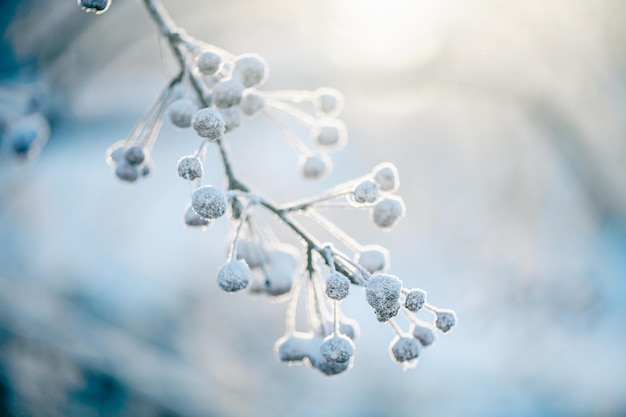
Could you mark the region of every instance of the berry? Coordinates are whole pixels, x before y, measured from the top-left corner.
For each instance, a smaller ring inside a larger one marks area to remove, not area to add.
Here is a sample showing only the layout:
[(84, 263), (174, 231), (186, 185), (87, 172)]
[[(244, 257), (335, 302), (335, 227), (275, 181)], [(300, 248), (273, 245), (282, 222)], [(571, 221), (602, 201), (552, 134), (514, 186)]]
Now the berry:
[(124, 156), (126, 148), (124, 147), (125, 141), (121, 140), (116, 142), (107, 149), (107, 163), (111, 164), (114, 162), (119, 162)]
[(230, 78), (232, 79), (226, 79), (215, 84), (212, 89), (212, 103), (218, 108), (227, 108), (239, 104), (242, 98), (244, 87), (238, 80)]
[(227, 133), (232, 131), (236, 129), (241, 126), (242, 120), (242, 114), (240, 109), (236, 107), (228, 107), (230, 108), (220, 109), (219, 111), (223, 118), (225, 122), (225, 132)]
[(251, 92), (246, 92), (243, 96), (240, 105), (242, 112), (247, 116), (252, 116), (256, 114), (260, 110), (264, 107), (265, 103), (264, 97), (258, 94)]
[(444, 333), (450, 331), (455, 325), (457, 321), (456, 315), (454, 311), (450, 310), (442, 310), (444, 309), (436, 311), (436, 320), (435, 324), (438, 329)]
[(318, 88), (315, 92), (314, 104), (316, 111), (319, 116), (334, 117), (338, 116), (343, 109), (344, 103), (343, 95), (338, 90), (331, 88)]
[(201, 227), (208, 226), (212, 223), (210, 221), (202, 218), (192, 209), (191, 205), (188, 205), (184, 216), (184, 220), (186, 225), (194, 227)]
[(313, 337), (309, 345), (308, 353), (307, 357), (309, 362), (312, 367), (318, 370), (325, 375), (332, 376), (342, 373), (350, 369), (353, 363), (353, 358), (344, 363), (327, 361), (321, 353), (321, 349), (322, 339), (319, 337)]
[(344, 335), (338, 334), (331, 334), (325, 338), (320, 347), (320, 352), (326, 361), (333, 363), (346, 363), (352, 358), (354, 351), (354, 345), (351, 339)]
[(138, 178), (140, 173), (138, 167), (130, 164), (129, 162), (123, 159), (116, 165), (115, 172), (116, 176), (120, 179), (127, 182), (135, 182)]
[(47, 119), (38, 113), (33, 113), (19, 118), (8, 125), (6, 132), (6, 142), (17, 157), (24, 158), (32, 157), (38, 154), (47, 141), (50, 134), (50, 127)]
[(248, 265), (251, 269), (259, 268), (264, 264), (265, 260), (263, 249), (260, 245), (253, 241), (242, 237), (240, 237), (237, 242), (236, 252), (237, 258), (245, 260)]
[(182, 98), (174, 101), (170, 105), (168, 109), (168, 114), (171, 122), (176, 126), (182, 128), (187, 128), (191, 126), (192, 120), (193, 115), (198, 111), (198, 106), (192, 101), (186, 98)]
[(197, 57), (195, 62), (196, 66), (201, 73), (207, 75), (211, 75), (217, 72), (220, 66), (221, 62), (221, 57), (217, 54), (211, 51), (202, 51)]
[(375, 181), (379, 184), (382, 191), (390, 192), (394, 192), (398, 190), (399, 186), (399, 175), (397, 169), (393, 164), (389, 163), (383, 163), (378, 165), (373, 169), (372, 173)]
[(136, 165), (137, 166), (142, 164), (146, 160), (146, 155), (143, 147), (139, 146), (133, 146), (126, 149), (124, 153), (124, 157), (127, 162), (132, 165)]
[(264, 275), (265, 281), (261, 282), (255, 282), (251, 288), (252, 293), (265, 293), (271, 296), (277, 297), (288, 293), (291, 289), (294, 276), (297, 272), (299, 264), (299, 252), (290, 246), (285, 246), (282, 248), (266, 253), (266, 264), (264, 270)]
[(278, 360), (282, 362), (286, 362), (290, 364), (301, 363), (307, 356), (307, 351), (308, 345), (313, 338), (313, 334), (297, 332), (287, 335), (286, 335), (279, 339), (277, 341), (274, 347)]
[(403, 201), (400, 197), (390, 196), (380, 201), (373, 207), (372, 214), (372, 219), (376, 225), (384, 229), (388, 229), (395, 225), (405, 214), (405, 206)]
[(325, 294), (330, 298), (334, 300), (342, 300), (346, 298), (349, 292), (350, 282), (347, 277), (342, 274), (337, 272), (332, 272), (328, 277), (326, 281)]
[(311, 155), (302, 160), (301, 161), (301, 171), (304, 178), (313, 180), (322, 178), (330, 173), (332, 169), (332, 160), (326, 156), (321, 154)]
[(374, 181), (370, 179), (366, 179), (362, 181), (355, 187), (353, 196), (355, 201), (358, 203), (372, 203), (376, 201), (378, 197), (380, 185)]
[(103, 13), (107, 10), (111, 3), (111, 0), (78, 0), (78, 5), (81, 6), (82, 10), (86, 12), (93, 12), (97, 14)]
[(245, 54), (240, 56), (236, 59), (232, 77), (238, 78), (245, 88), (249, 88), (258, 86), (265, 82), (269, 74), (267, 62), (260, 56), (255, 54)]
[(433, 331), (430, 327), (414, 324), (412, 332), (414, 338), (415, 338), (419, 341), (421, 345), (425, 347), (429, 346), (434, 343), (435, 339), (435, 335)]
[(400, 363), (404, 362), (408, 362), (418, 358), (419, 352), (419, 342), (415, 338), (403, 336), (403, 337), (396, 336), (392, 341), (390, 345), (390, 353), (393, 360)]
[(192, 118), (192, 126), (198, 135), (210, 141), (214, 141), (222, 138), (225, 132), (225, 122), (220, 113), (216, 110), (208, 108), (204, 108), (195, 113)]
[(191, 204), (194, 211), (200, 216), (205, 219), (210, 220), (218, 218), (225, 214), (227, 207), (227, 200), (226, 196), (223, 192), (212, 186), (203, 186), (192, 193)]
[(371, 274), (389, 269), (389, 251), (385, 248), (379, 245), (367, 245), (362, 247), (360, 252), (356, 255), (356, 262)]
[(366, 300), (375, 311), (379, 321), (384, 322), (397, 315), (400, 305), (398, 301), (400, 297), (402, 287), (402, 283), (397, 277), (387, 274), (378, 274), (372, 276), (368, 282), (366, 288)]
[(416, 312), (420, 310), (423, 306), (426, 300), (426, 292), (420, 289), (411, 289), (407, 294), (405, 300), (405, 307), (412, 312)]
[(338, 149), (344, 146), (347, 141), (347, 132), (345, 124), (343, 121), (336, 119), (321, 119), (319, 123), (312, 131), (312, 136), (314, 140), (319, 146), (330, 149)]
[(184, 179), (192, 181), (203, 176), (203, 165), (201, 161), (196, 157), (190, 155), (182, 157), (178, 162), (177, 166), (177, 170), (178, 176)]
[(225, 264), (219, 269), (217, 277), (217, 283), (221, 289), (227, 292), (235, 292), (243, 289), (247, 287), (250, 281), (251, 272), (245, 261), (239, 260), (233, 260)]

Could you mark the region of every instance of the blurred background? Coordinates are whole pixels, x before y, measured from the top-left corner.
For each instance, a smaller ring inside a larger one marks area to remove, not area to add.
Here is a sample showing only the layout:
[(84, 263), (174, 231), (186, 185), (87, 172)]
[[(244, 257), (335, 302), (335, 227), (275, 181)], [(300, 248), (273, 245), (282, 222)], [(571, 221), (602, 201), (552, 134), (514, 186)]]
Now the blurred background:
[[(37, 159), (17, 160), (4, 148), (0, 161), (0, 416), (534, 416), (626, 416), (626, 3), (620, 0), (322, 0), (163, 1), (176, 21), (190, 34), (234, 53), (257, 52), (268, 60), (272, 74), (264, 89), (311, 89), (329, 85), (344, 92), (350, 140), (346, 148), (334, 156), (335, 172), (317, 184), (301, 181), (296, 156), (268, 118), (256, 117), (228, 139), (238, 174), (278, 202), (323, 192), (329, 186), (367, 173), (377, 163), (388, 160), (397, 164), (408, 216), (389, 234), (374, 227), (366, 213), (337, 212), (331, 217), (361, 243), (379, 243), (391, 249), (391, 273), (429, 292), (430, 303), (456, 309), (460, 325), (424, 352), (416, 369), (405, 372), (388, 358), (393, 329), (378, 323), (358, 290), (345, 303), (345, 313), (361, 323), (354, 369), (334, 379), (304, 367), (288, 367), (274, 360), (273, 345), (283, 333), (285, 305), (219, 291), (214, 281), (217, 268), (224, 261), (229, 225), (221, 221), (206, 232), (185, 228), (181, 216), (190, 191), (175, 175), (176, 161), (197, 147), (193, 133), (164, 126), (152, 157), (156, 167), (149, 178), (131, 186), (117, 180), (103, 159), (110, 144), (124, 138), (177, 68), (139, 1), (114, 0), (107, 14), (84, 14), (73, 0), (0, 1), (0, 92), (5, 124), (15, 111), (34, 106), (50, 121), (51, 138)], [(209, 176), (219, 184), (221, 168), (215, 151), (206, 157)]]

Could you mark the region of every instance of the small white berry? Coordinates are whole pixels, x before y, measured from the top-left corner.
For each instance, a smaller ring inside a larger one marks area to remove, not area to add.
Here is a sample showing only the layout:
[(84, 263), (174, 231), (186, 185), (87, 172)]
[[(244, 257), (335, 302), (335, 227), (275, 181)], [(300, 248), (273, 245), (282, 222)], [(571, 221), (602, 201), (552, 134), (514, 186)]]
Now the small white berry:
[(326, 280), (325, 292), (328, 297), (333, 300), (342, 300), (348, 296), (349, 291), (350, 283), (349, 279), (342, 274), (338, 272), (332, 272)]
[(430, 327), (414, 324), (412, 332), (413, 336), (419, 341), (421, 345), (425, 347), (429, 346), (433, 344), (435, 340), (435, 334)]
[(322, 178), (326, 176), (331, 172), (332, 168), (332, 160), (325, 155), (321, 154), (317, 154), (315, 155), (310, 155), (303, 159), (301, 159), (301, 170), (302, 174), (305, 179), (314, 180)]
[(379, 184), (382, 191), (389, 192), (394, 192), (398, 190), (399, 186), (399, 175), (397, 169), (393, 164), (388, 162), (377, 165), (372, 171), (375, 181)]
[(378, 199), (380, 187), (378, 183), (370, 179), (366, 179), (362, 181), (355, 187), (353, 196), (354, 200), (358, 203), (373, 203)]
[(203, 176), (203, 165), (201, 161), (195, 156), (189, 155), (181, 158), (178, 162), (177, 166), (177, 170), (178, 176), (186, 180), (194, 180)]
[(276, 341), (274, 348), (277, 357), (279, 361), (289, 363), (290, 365), (300, 363), (307, 357), (308, 346), (314, 335), (310, 333), (295, 332), (291, 334), (286, 335)]
[(420, 310), (423, 306), (426, 300), (426, 292), (420, 289), (411, 289), (406, 295), (405, 302), (405, 306), (409, 311), (416, 312)]
[(212, 103), (218, 108), (227, 108), (239, 104), (242, 98), (244, 87), (238, 80), (232, 78), (223, 80), (215, 84), (212, 89)]
[(338, 334), (331, 334), (326, 337), (320, 347), (320, 352), (326, 361), (334, 363), (344, 363), (349, 361), (352, 357), (354, 353), (354, 345), (351, 339), (344, 335)]
[(233, 260), (225, 264), (219, 269), (217, 277), (217, 283), (221, 289), (227, 292), (235, 292), (243, 289), (247, 287), (250, 281), (251, 272), (247, 264), (242, 260)]
[(389, 260), (389, 251), (385, 248), (379, 245), (364, 245), (356, 257), (356, 262), (371, 274), (388, 269), (390, 261)]
[(252, 116), (259, 112), (265, 105), (265, 98), (258, 94), (249, 91), (249, 92), (244, 93), (240, 105), (242, 112), (247, 116)]
[(197, 57), (195, 62), (196, 66), (201, 73), (207, 75), (211, 75), (218, 71), (221, 63), (221, 57), (217, 54), (211, 51), (206, 50), (200, 53)]
[(389, 347), (391, 356), (394, 361), (402, 363), (411, 361), (418, 358), (420, 346), (418, 341), (412, 337), (402, 337), (396, 336), (392, 341)]
[(400, 197), (394, 196), (390, 196), (376, 203), (372, 210), (372, 219), (376, 225), (384, 229), (388, 229), (395, 225), (405, 214), (405, 206), (403, 201)]
[(203, 227), (208, 226), (212, 223), (210, 221), (201, 217), (192, 209), (191, 205), (188, 205), (185, 211), (184, 218), (185, 224), (192, 227)]
[(341, 92), (332, 88), (318, 88), (315, 92), (314, 104), (316, 112), (319, 116), (334, 117), (338, 116), (344, 108), (344, 98)]
[(325, 359), (320, 350), (323, 340), (321, 337), (315, 336), (309, 344), (307, 359), (311, 366), (327, 376), (334, 376), (342, 373), (348, 370), (352, 367), (354, 361), (352, 356), (347, 362), (339, 363), (341, 362), (330, 362)]
[(241, 110), (237, 107), (231, 107), (223, 109), (218, 109), (223, 118), (225, 122), (225, 133), (231, 132), (241, 126), (242, 122), (242, 115)]
[(225, 122), (220, 113), (216, 110), (208, 108), (204, 108), (195, 113), (192, 118), (192, 126), (198, 135), (210, 141), (214, 141), (222, 138), (225, 132)]
[(402, 283), (397, 277), (387, 274), (376, 274), (371, 277), (367, 283), (366, 288), (366, 300), (375, 311), (378, 321), (385, 322), (397, 315), (401, 305), (398, 301), (401, 295)]
[(192, 120), (193, 115), (198, 111), (198, 106), (192, 101), (186, 98), (184, 98), (173, 101), (168, 108), (168, 115), (171, 122), (176, 126), (182, 128), (188, 128), (191, 126)]
[(227, 207), (227, 199), (225, 193), (212, 186), (204, 186), (194, 191), (192, 195), (191, 204), (194, 211), (203, 218), (209, 220), (219, 218), (225, 214)]
[(327, 118), (319, 121), (312, 131), (312, 136), (315, 142), (322, 148), (336, 150), (343, 147), (347, 141), (347, 131), (345, 123), (342, 120)]
[(126, 150), (125, 145), (126, 140), (121, 140), (116, 142), (108, 148), (106, 153), (107, 159), (107, 163), (112, 164), (115, 162), (119, 162), (124, 156)]
[(265, 263), (265, 257), (263, 249), (260, 244), (248, 239), (240, 237), (237, 242), (236, 252), (237, 258), (245, 260), (249, 267), (252, 269), (258, 268)]
[(255, 87), (260, 85), (265, 82), (269, 74), (268, 66), (265, 60), (261, 56), (254, 54), (244, 54), (237, 57), (233, 72), (233, 77), (239, 79), (243, 85), (247, 88)]
[(138, 167), (129, 163), (129, 162), (123, 159), (116, 165), (115, 172), (116, 176), (120, 179), (127, 182), (135, 182), (138, 178), (140, 173)]
[(435, 324), (438, 329), (444, 333), (450, 331), (455, 325), (457, 321), (456, 315), (454, 311), (441, 309), (441, 310), (436, 311), (436, 322)]
[(296, 275), (299, 264), (299, 252), (290, 246), (285, 245), (278, 249), (266, 252), (266, 264), (263, 271), (265, 280), (262, 282), (254, 282), (251, 288), (251, 292), (256, 293), (264, 293), (274, 297), (278, 297), (287, 293), (291, 290), (294, 277)]
[(132, 165), (140, 165), (145, 161), (146, 157), (145, 151), (143, 147), (139, 146), (133, 146), (126, 149), (124, 153), (124, 157), (127, 162)]

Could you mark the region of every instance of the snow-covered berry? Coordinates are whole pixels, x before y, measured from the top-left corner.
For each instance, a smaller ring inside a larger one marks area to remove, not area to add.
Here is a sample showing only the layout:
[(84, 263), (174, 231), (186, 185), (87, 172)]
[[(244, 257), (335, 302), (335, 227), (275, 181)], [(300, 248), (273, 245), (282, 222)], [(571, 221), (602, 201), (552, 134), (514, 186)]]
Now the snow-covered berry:
[(426, 292), (420, 289), (413, 289), (408, 291), (405, 298), (405, 306), (409, 311), (416, 312), (420, 310), (423, 306), (426, 300)]
[(435, 324), (437, 328), (441, 331), (445, 333), (449, 331), (453, 328), (457, 321), (456, 315), (454, 311), (450, 310), (441, 309), (441, 310), (436, 311), (436, 320)]
[(413, 337), (419, 341), (421, 345), (425, 347), (429, 346), (433, 344), (435, 340), (435, 334), (433, 330), (429, 327), (421, 325), (415, 324), (413, 326), (412, 332)]
[(239, 104), (242, 98), (244, 87), (240, 81), (231, 78), (223, 80), (215, 84), (212, 89), (212, 103), (218, 108), (227, 108)]
[(188, 205), (185, 211), (184, 218), (185, 224), (192, 227), (203, 227), (208, 226), (212, 223), (210, 221), (201, 217), (192, 209), (191, 205)]
[(125, 150), (124, 155), (125, 160), (132, 165), (140, 165), (144, 162), (146, 158), (146, 154), (144, 148), (141, 146), (131, 146)]
[(225, 122), (221, 114), (216, 110), (208, 108), (204, 108), (195, 113), (192, 118), (192, 126), (198, 135), (210, 141), (214, 141), (222, 138), (225, 132)]
[(129, 182), (135, 182), (138, 178), (140, 173), (138, 167), (129, 163), (129, 162), (122, 158), (117, 164), (115, 168), (115, 173), (118, 178), (124, 181)]
[(334, 117), (338, 116), (344, 108), (344, 98), (342, 93), (335, 89), (324, 87), (322, 88), (318, 88), (314, 93), (314, 104), (316, 112), (319, 116)]
[(342, 274), (338, 272), (332, 272), (326, 280), (325, 292), (328, 297), (334, 300), (342, 300), (348, 296), (349, 291), (350, 283), (349, 279)]
[(186, 180), (194, 180), (203, 176), (203, 165), (201, 161), (196, 156), (189, 155), (181, 158), (178, 162), (177, 166), (177, 170), (178, 176)]
[(227, 207), (227, 199), (225, 193), (212, 186), (204, 186), (194, 191), (191, 198), (191, 204), (194, 211), (203, 218), (209, 220), (218, 218), (225, 214)]
[(83, 11), (88, 12), (93, 12), (97, 14), (103, 13), (107, 10), (111, 3), (111, 0), (78, 0), (78, 5), (81, 7)]
[(240, 105), (242, 112), (247, 116), (252, 116), (259, 112), (263, 108), (265, 104), (265, 98), (259, 94), (249, 91), (243, 95)]
[(299, 252), (292, 247), (286, 245), (274, 250), (269, 251), (265, 254), (266, 258), (265, 268), (263, 270), (265, 280), (262, 282), (255, 282), (251, 287), (252, 293), (264, 293), (274, 297), (278, 297), (287, 293), (291, 290), (294, 277), (297, 272), (299, 264)]
[(218, 109), (223, 118), (225, 123), (225, 132), (227, 133), (232, 131), (236, 129), (241, 126), (242, 122), (242, 115), (241, 110), (237, 107), (228, 107), (230, 108)]
[(408, 362), (418, 358), (420, 346), (418, 341), (415, 338), (403, 336), (403, 337), (396, 336), (389, 346), (392, 359), (397, 362)]
[(366, 290), (366, 299), (368, 303), (375, 311), (378, 320), (384, 322), (397, 315), (400, 306), (399, 299), (401, 294), (402, 282), (395, 276), (387, 274), (376, 274), (371, 277), (367, 283)]
[(198, 106), (191, 100), (186, 98), (182, 98), (172, 102), (168, 108), (168, 115), (171, 122), (176, 126), (180, 128), (187, 128), (191, 126), (192, 120), (193, 115), (198, 111)]
[(111, 164), (119, 162), (123, 158), (126, 149), (124, 145), (125, 145), (126, 140), (121, 140), (116, 142), (108, 148), (106, 153), (107, 163)]
[(256, 54), (243, 54), (236, 58), (233, 73), (233, 77), (236, 78), (247, 88), (255, 87), (260, 85), (265, 82), (269, 74), (267, 62), (260, 56)]
[(50, 133), (50, 128), (48, 120), (39, 113), (33, 113), (19, 118), (10, 123), (6, 128), (6, 134), (5, 139), (10, 149), (17, 157), (26, 159), (34, 156), (38, 154), (47, 141)]
[(321, 352), (321, 345), (323, 341), (320, 337), (316, 336), (310, 341), (307, 356), (308, 361), (312, 367), (318, 370), (326, 376), (334, 376), (342, 373), (350, 369), (353, 363), (353, 357), (346, 362), (330, 362), (325, 359)]
[(347, 141), (347, 131), (345, 123), (342, 120), (327, 118), (326, 119), (322, 119), (316, 124), (312, 130), (312, 136), (314, 140), (321, 148), (336, 150), (344, 146)]
[(265, 257), (263, 248), (258, 243), (243, 237), (240, 237), (237, 241), (236, 252), (237, 258), (245, 260), (249, 267), (252, 269), (258, 268), (265, 263)]
[(399, 197), (395, 196), (391, 196), (381, 200), (375, 204), (372, 210), (372, 218), (374, 223), (378, 226), (384, 229), (388, 229), (395, 225), (405, 214), (405, 206), (403, 200)]
[(247, 287), (250, 281), (251, 272), (245, 261), (241, 260), (233, 260), (226, 263), (219, 269), (217, 277), (217, 283), (221, 289), (227, 292), (235, 292), (243, 289)]
[(373, 203), (378, 199), (380, 187), (378, 183), (370, 179), (365, 179), (358, 184), (355, 188), (353, 194), (354, 201), (358, 203)]
[(326, 361), (336, 363), (344, 363), (349, 361), (352, 357), (354, 353), (354, 345), (351, 339), (344, 335), (332, 333), (325, 338), (320, 347), (320, 352)]
[(375, 181), (379, 184), (382, 191), (389, 192), (394, 192), (398, 190), (399, 186), (399, 175), (397, 169), (393, 164), (387, 162), (377, 165), (372, 171), (372, 173)]
[(314, 155), (310, 155), (303, 159), (301, 159), (301, 171), (304, 178), (307, 179), (313, 180), (322, 178), (330, 173), (332, 169), (332, 160), (328, 156), (321, 154)]
[(217, 72), (219, 68), (222, 61), (219, 55), (211, 51), (206, 50), (200, 53), (197, 57), (195, 62), (196, 66), (201, 73), (207, 75), (211, 75)]
[(388, 269), (390, 261), (389, 260), (389, 251), (385, 248), (379, 245), (364, 245), (357, 255), (355, 261), (371, 274)]
[(314, 334), (308, 333), (295, 332), (284, 336), (277, 340), (274, 347), (278, 360), (282, 362), (286, 362), (290, 364), (294, 364), (302, 362), (307, 356), (308, 347)]

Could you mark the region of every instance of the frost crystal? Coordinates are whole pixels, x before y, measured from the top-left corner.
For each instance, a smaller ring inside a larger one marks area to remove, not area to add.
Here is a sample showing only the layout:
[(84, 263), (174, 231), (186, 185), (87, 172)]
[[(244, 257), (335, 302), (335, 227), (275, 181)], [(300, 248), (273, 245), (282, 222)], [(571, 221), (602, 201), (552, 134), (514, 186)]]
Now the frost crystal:
[(241, 82), (245, 88), (255, 87), (260, 85), (265, 82), (269, 74), (268, 70), (268, 66), (265, 60), (261, 56), (254, 54), (245, 54), (238, 57), (236, 61), (233, 73)]
[(380, 185), (374, 181), (370, 179), (365, 179), (357, 185), (354, 191), (354, 200), (358, 203), (372, 203), (376, 201), (378, 197)]
[(183, 98), (175, 101), (171, 103), (168, 109), (168, 114), (171, 122), (176, 126), (182, 128), (187, 128), (191, 126), (192, 120), (193, 115), (198, 111), (198, 106), (192, 101), (189, 99)]
[(356, 262), (369, 272), (371, 274), (386, 270), (389, 265), (389, 251), (385, 248), (379, 245), (367, 245), (362, 247), (356, 258)]
[(219, 69), (221, 62), (221, 57), (215, 53), (211, 51), (202, 51), (197, 57), (195, 62), (196, 66), (201, 73), (207, 75), (211, 75), (215, 73)]
[(320, 352), (326, 361), (333, 363), (346, 363), (352, 358), (354, 351), (354, 345), (351, 339), (343, 335), (331, 334), (325, 338), (320, 347)]
[(219, 112), (213, 109), (208, 108), (204, 108), (195, 113), (192, 118), (192, 126), (198, 135), (211, 141), (221, 139), (225, 132), (225, 121)]
[(326, 285), (325, 292), (328, 297), (334, 300), (342, 300), (347, 297), (349, 292), (350, 282), (343, 274), (336, 272), (332, 272), (328, 277), (326, 281)]
[(332, 161), (328, 157), (324, 155), (319, 154), (317, 155), (311, 155), (307, 157), (303, 160), (302, 165), (302, 174), (305, 179), (309, 179), (313, 180), (322, 178), (330, 173), (332, 166)]
[(239, 260), (233, 260), (223, 265), (218, 272), (217, 279), (217, 283), (221, 289), (227, 292), (235, 292), (243, 289), (247, 287), (250, 281), (250, 270), (245, 261)]
[(419, 344), (417, 340), (411, 337), (397, 337), (390, 343), (390, 352), (393, 360), (400, 362), (407, 362), (417, 358), (419, 354)]
[(410, 311), (415, 312), (419, 311), (423, 306), (426, 300), (426, 292), (422, 290), (418, 289), (414, 289), (409, 291), (406, 295), (405, 303), (405, 307)]
[(390, 196), (380, 201), (373, 207), (372, 214), (372, 219), (376, 225), (384, 229), (388, 229), (395, 225), (397, 221), (404, 217), (405, 213), (405, 206), (403, 201), (400, 197)]
[(224, 193), (212, 186), (203, 186), (195, 191), (192, 195), (191, 204), (194, 211), (203, 218), (209, 220), (219, 218), (226, 212), (227, 206), (227, 199)]
[(457, 320), (454, 311), (450, 310), (440, 310), (436, 312), (436, 327), (440, 330), (445, 333), (451, 330), (456, 323)]
[(227, 108), (239, 104), (242, 98), (244, 87), (238, 80), (232, 79), (227, 79), (217, 83), (213, 86), (212, 99), (215, 106), (219, 108)]
[(393, 164), (389, 163), (383, 163), (375, 167), (373, 171), (375, 181), (379, 184), (382, 191), (390, 192), (394, 192), (398, 190), (399, 186), (399, 175), (397, 169)]
[(182, 157), (178, 162), (177, 167), (177, 172), (180, 177), (187, 180), (194, 180), (202, 177), (203, 173), (203, 165), (201, 161), (196, 157), (191, 155)]
[(366, 288), (366, 300), (375, 311), (379, 321), (384, 322), (397, 315), (400, 305), (398, 301), (401, 293), (402, 283), (397, 277), (386, 274), (378, 274), (372, 276), (368, 282)]

